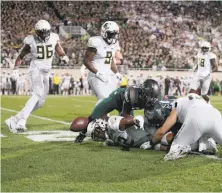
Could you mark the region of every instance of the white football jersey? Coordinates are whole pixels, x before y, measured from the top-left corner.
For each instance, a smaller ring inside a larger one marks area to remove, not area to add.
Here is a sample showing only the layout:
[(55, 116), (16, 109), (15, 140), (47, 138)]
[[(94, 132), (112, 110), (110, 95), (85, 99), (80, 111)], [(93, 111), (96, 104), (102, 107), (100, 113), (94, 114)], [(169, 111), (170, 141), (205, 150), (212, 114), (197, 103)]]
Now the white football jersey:
[(50, 33), (50, 37), (48, 41), (46, 42), (40, 42), (36, 36), (32, 35), (28, 35), (24, 40), (24, 44), (26, 44), (30, 46), (31, 48), (31, 58), (32, 58), (31, 62), (30, 67), (37, 67), (38, 69), (42, 69), (47, 70), (51, 69), (52, 64), (52, 60), (55, 52), (55, 47), (59, 40), (59, 36), (58, 35), (54, 33)]
[(200, 52), (197, 55), (198, 62), (198, 66), (197, 75), (199, 77), (204, 77), (210, 74), (211, 72), (211, 65), (210, 60), (212, 59), (216, 59), (216, 55), (214, 53), (210, 52), (208, 52), (204, 54)]
[(108, 134), (109, 138), (113, 140), (114, 142), (117, 141), (118, 141), (118, 137), (122, 137), (126, 139), (127, 137), (127, 132), (125, 131), (121, 131), (119, 130), (119, 126), (121, 119), (125, 118), (124, 117), (118, 116), (111, 116), (108, 121), (107, 130), (108, 128)]
[(110, 66), (113, 59), (117, 50), (120, 50), (119, 42), (118, 41), (114, 44), (108, 45), (105, 41), (101, 36), (95, 36), (90, 38), (89, 38), (87, 46), (90, 47), (96, 48), (97, 52), (95, 56), (92, 61), (92, 65), (98, 70), (104, 73), (108, 73), (106, 74), (112, 73), (110, 69)]
[(172, 107), (175, 108), (177, 113), (178, 119), (179, 122), (184, 123), (184, 121), (186, 117), (186, 115), (189, 109), (192, 108), (196, 107), (203, 106), (209, 107), (210, 105), (200, 96), (196, 94), (192, 93), (191, 93), (186, 96), (175, 100), (172, 104)]

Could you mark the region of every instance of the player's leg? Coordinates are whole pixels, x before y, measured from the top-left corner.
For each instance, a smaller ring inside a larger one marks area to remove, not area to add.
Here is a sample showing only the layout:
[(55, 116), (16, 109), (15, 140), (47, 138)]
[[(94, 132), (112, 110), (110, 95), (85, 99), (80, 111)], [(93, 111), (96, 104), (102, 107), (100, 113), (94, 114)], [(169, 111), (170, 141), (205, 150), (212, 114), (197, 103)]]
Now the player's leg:
[(42, 107), (43, 107), (43, 106), (45, 103), (46, 98), (49, 92), (49, 77), (48, 72), (47, 74), (43, 74), (43, 94), (42, 96), (36, 104), (32, 111), (32, 112)]
[(108, 97), (111, 92), (110, 91), (108, 87), (107, 83), (104, 82), (95, 77), (91, 76), (90, 76), (88, 80), (90, 86), (96, 96), (98, 100)]
[(43, 96), (44, 94), (44, 78), (42, 73), (37, 69), (32, 69), (30, 72), (30, 84), (32, 88), (32, 96), (28, 101), (25, 106), (25, 107), (14, 117), (18, 119), (18, 124), (17, 122), (16, 129), (19, 131), (23, 131), (27, 129), (25, 125), (28, 118), (36, 105)]
[(208, 93), (212, 78), (210, 75), (209, 77), (208, 77), (204, 80), (203, 81), (201, 89), (201, 96), (206, 100), (204, 101), (209, 102), (210, 98), (209, 99)]
[(198, 77), (194, 77), (194, 78), (190, 84), (190, 89), (189, 93), (196, 93), (196, 92), (200, 85), (200, 79)]
[(210, 131), (211, 135), (211, 136), (216, 142), (222, 146), (222, 118), (220, 112), (217, 110), (215, 108), (213, 113), (211, 113), (211, 115), (214, 122), (213, 127)]
[(177, 159), (184, 156), (191, 151), (191, 145), (196, 143), (202, 135), (202, 133), (200, 130), (198, 122), (197, 117), (195, 117), (195, 112), (192, 108), (192, 110), (190, 110), (181, 128), (175, 137), (173, 141), (169, 152), (165, 155), (164, 159), (167, 160), (172, 160)]

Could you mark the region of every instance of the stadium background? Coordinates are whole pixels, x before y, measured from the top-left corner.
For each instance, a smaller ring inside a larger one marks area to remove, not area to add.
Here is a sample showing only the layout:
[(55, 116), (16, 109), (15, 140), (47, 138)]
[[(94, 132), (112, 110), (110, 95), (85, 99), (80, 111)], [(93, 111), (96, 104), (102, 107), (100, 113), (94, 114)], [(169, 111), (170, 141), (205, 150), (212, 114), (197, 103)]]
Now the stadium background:
[[(116, 20), (120, 27), (120, 43), (124, 59), (124, 64), (120, 69), (129, 78), (133, 75), (136, 82), (141, 80), (141, 73), (144, 78), (151, 77), (160, 79), (164, 82), (169, 74), (172, 83), (177, 79), (192, 77), (194, 58), (199, 48), (199, 41), (204, 39), (210, 41), (212, 45), (212, 51), (217, 55), (219, 64), (219, 72), (214, 74), (214, 81), (221, 91), (222, 77), (222, 1), (209, 2), (189, 1), (184, 2), (174, 1), (169, 2), (143, 1), (125, 2), (109, 1), (92, 2), (87, 1), (81, 2), (68, 1), (64, 2), (1, 1), (1, 73), (6, 71), (9, 89), (11, 84), (10, 75), (16, 57), (22, 45), (22, 41), (26, 35), (34, 33), (34, 25), (40, 19), (47, 19), (51, 24), (54, 32), (60, 33), (62, 45), (71, 60), (68, 65), (62, 64), (57, 56), (54, 60), (52, 72), (60, 76), (68, 72), (76, 81), (80, 81), (80, 70), (88, 36), (98, 35), (102, 23), (107, 20)], [(221, 161), (193, 155), (175, 162), (163, 162), (164, 153), (134, 149), (128, 152), (123, 152), (116, 148), (104, 147), (102, 143), (87, 142), (83, 145), (75, 145), (70, 142), (35, 142), (25, 137), (29, 134), (16, 135), (9, 132), (3, 122), (23, 107), (29, 96), (1, 96), (1, 192), (61, 192), (100, 191), (104, 192), (111, 191), (159, 191), (163, 192), (172, 191), (181, 191), (218, 192), (222, 190), (221, 174), (222, 168)], [(88, 116), (96, 102), (95, 96), (49, 96), (44, 107), (36, 112), (28, 119), (27, 126), (30, 132), (40, 131), (44, 133), (55, 130), (68, 131), (67, 125), (77, 116)], [(65, 31), (70, 26), (80, 26), (88, 32), (82, 35), (74, 30), (69, 35), (62, 33), (59, 29), (61, 25)], [(213, 96), (210, 101), (222, 113), (222, 96)], [(26, 74), (29, 63), (31, 57), (26, 57), (21, 66), (20, 71)], [(219, 146), (218, 157), (222, 158), (222, 150)], [(66, 122), (66, 124), (58, 123), (58, 121)]]
[[(120, 45), (124, 60), (123, 66), (119, 67), (121, 72), (126, 75), (127, 78), (132, 78), (136, 83), (141, 77), (137, 75), (131, 77), (131, 74), (135, 74), (133, 70), (143, 70), (139, 74), (143, 73), (143, 77), (155, 76), (162, 73), (163, 85), (165, 77), (163, 71), (193, 71), (195, 64), (195, 57), (199, 48), (199, 42), (202, 40), (210, 41), (212, 45), (212, 51), (218, 56), (219, 71), (222, 71), (222, 1), (209, 2), (189, 1), (181, 2), (177, 1), (161, 2), (152, 1), (148, 2), (132, 1), (102, 1), (98, 2), (94, 1), (86, 1), (82, 2), (74, 1), (58, 2), (54, 1), (40, 2), (15, 2), (3, 1), (1, 4), (2, 26), (1, 31), (1, 65), (2, 71), (11, 72), (7, 70), (13, 68), (14, 63), (20, 49), (21, 49), (23, 40), (26, 35), (34, 33), (34, 25), (40, 19), (46, 19), (52, 24), (52, 31), (60, 34), (62, 45), (70, 59), (69, 65), (66, 65), (59, 60), (59, 57), (54, 57), (53, 64), (53, 69), (64, 69), (58, 73), (54, 71), (60, 77), (74, 68), (78, 69), (82, 66), (84, 53), (87, 41), (90, 36), (99, 35), (101, 24), (107, 20), (114, 20), (120, 25)], [(220, 74), (215, 76), (211, 86), (211, 91), (216, 87), (221, 91), (222, 79)], [(74, 80), (72, 86), (81, 85), (80, 73), (76, 73), (76, 70), (69, 74)], [(189, 77), (189, 73), (185, 73), (181, 75), (175, 72), (170, 74), (172, 82), (175, 82), (176, 76), (180, 78), (185, 76)], [(30, 58), (29, 56), (21, 63), (21, 68), (26, 68), (29, 66)], [(7, 76), (8, 85), (8, 89), (11, 89), (10, 73)]]

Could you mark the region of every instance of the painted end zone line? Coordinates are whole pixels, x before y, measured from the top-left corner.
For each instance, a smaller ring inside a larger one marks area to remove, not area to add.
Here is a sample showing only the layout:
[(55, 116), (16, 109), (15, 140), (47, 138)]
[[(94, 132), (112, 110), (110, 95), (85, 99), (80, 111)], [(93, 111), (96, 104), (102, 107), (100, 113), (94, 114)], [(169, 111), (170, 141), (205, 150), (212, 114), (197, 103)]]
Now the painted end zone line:
[[(30, 114), (32, 115), (29, 116), (33, 117), (43, 120), (45, 120), (53, 122), (62, 124), (66, 125), (70, 125), (70, 123), (62, 121), (50, 119), (50, 118), (43, 117)], [(17, 113), (20, 112), (15, 110), (4, 108), (1, 107), (0, 109), (5, 111)]]

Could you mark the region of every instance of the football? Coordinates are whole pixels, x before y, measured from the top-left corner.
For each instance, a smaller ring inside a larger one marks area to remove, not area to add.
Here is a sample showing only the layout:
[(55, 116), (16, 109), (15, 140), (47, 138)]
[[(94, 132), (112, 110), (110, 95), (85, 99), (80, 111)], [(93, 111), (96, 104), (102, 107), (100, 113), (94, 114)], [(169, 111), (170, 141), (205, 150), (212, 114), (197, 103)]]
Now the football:
[(73, 120), (70, 126), (70, 131), (77, 132), (79, 132), (85, 129), (86, 127), (87, 129), (88, 122), (88, 118), (84, 117), (77, 117), (77, 118)]

